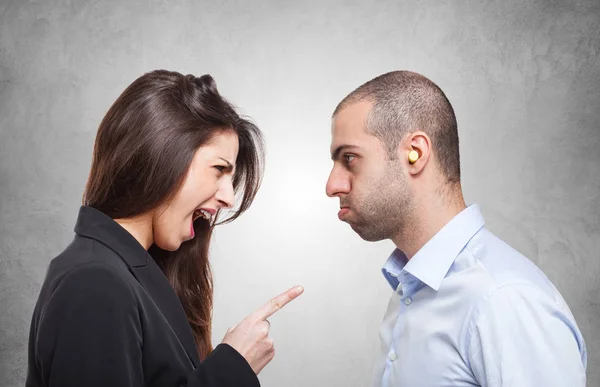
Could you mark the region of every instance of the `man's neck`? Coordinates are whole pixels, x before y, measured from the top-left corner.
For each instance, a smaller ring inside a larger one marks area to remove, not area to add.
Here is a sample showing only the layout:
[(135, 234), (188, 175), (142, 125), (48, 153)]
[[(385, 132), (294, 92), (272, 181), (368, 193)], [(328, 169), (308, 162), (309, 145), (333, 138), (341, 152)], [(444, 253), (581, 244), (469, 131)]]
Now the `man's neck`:
[(396, 236), (392, 240), (398, 249), (400, 249), (409, 260), (448, 223), (466, 207), (466, 206), (460, 187), (451, 194), (442, 196), (437, 193), (429, 195), (416, 202), (412, 217), (405, 225), (404, 229)]

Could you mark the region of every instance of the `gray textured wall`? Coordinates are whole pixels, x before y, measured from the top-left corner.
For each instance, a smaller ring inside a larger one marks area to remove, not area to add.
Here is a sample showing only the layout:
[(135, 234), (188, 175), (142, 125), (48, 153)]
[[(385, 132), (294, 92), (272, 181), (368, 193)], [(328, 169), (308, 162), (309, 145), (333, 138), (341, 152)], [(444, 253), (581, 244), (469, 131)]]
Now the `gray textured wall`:
[(0, 15), (0, 386), (23, 386), (26, 367), (26, 347), (30, 316), (49, 260), (69, 242), (82, 190), (87, 176), (96, 128), (107, 108), (128, 83), (149, 69), (165, 68), (193, 74), (212, 73), (221, 91), (256, 121), (266, 134), (268, 149), (266, 180), (253, 208), (238, 221), (217, 231), (212, 251), (216, 281), (214, 342), (220, 341), (227, 328), (268, 299), (296, 283), (304, 284), (306, 293), (271, 320), (278, 356), (260, 375), (264, 386), (364, 386), (370, 381), (373, 355), (378, 345), (377, 329), (390, 293), (379, 269), (392, 248), (391, 242), (365, 243), (336, 218), (337, 201), (325, 197), (324, 186), (329, 170), (329, 118), (336, 103), (357, 85), (390, 69), (408, 69), (425, 74), (440, 85), (455, 106), (459, 122), (465, 193), (468, 201), (480, 203), (489, 228), (537, 263), (563, 293), (583, 332), (589, 349), (588, 386), (600, 386), (600, 60), (600, 1), (381, 1), (376, 4), (358, 1), (226, 1), (42, 1), (1, 0)]

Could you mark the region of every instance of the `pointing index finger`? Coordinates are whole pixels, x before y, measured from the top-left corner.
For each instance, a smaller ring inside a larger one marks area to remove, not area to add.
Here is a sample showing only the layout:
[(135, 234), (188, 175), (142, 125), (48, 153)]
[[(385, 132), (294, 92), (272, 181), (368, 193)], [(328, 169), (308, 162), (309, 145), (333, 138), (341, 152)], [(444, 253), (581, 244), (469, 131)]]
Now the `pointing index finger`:
[(253, 315), (257, 320), (264, 320), (268, 318), (278, 311), (301, 294), (302, 294), (304, 289), (300, 286), (295, 286), (297, 287), (292, 288), (276, 297), (272, 299), (255, 312)]

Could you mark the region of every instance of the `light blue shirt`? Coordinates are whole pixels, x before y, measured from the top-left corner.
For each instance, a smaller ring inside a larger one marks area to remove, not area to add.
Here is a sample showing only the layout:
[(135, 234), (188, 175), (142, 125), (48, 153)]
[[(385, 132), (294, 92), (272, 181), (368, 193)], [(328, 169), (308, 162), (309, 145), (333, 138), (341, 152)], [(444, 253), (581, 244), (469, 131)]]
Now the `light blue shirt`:
[(502, 386), (527, 387), (585, 387), (587, 358), (585, 343), (572, 314), (559, 292), (537, 266), (486, 229), (478, 205), (472, 205), (461, 212), (446, 225), (408, 261), (401, 251), (395, 250), (384, 265), (382, 272), (394, 291), (380, 329), (381, 347), (376, 364), (374, 385), (378, 387)]

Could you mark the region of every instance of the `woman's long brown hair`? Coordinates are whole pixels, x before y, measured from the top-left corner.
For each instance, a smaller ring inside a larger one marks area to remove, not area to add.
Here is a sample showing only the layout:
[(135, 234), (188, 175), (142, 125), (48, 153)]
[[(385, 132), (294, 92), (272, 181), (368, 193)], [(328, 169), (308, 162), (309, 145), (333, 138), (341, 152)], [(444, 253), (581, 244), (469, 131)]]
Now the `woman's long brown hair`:
[[(238, 115), (232, 105), (219, 94), (214, 81), (210, 74), (198, 77), (162, 70), (158, 70), (143, 75), (126, 88), (110, 108), (99, 126), (94, 147), (91, 169), (83, 197), (83, 204), (97, 209), (114, 219), (130, 218), (158, 208), (172, 199), (183, 183), (195, 151), (215, 136), (226, 131), (233, 131), (239, 138), (239, 149), (233, 183), (238, 205), (229, 217), (218, 223), (222, 224), (234, 220), (250, 206), (261, 184), (264, 161), (264, 145), (261, 132), (254, 124)], [(161, 268), (181, 301), (194, 335), (200, 359), (204, 359), (212, 350), (211, 329), (213, 298), (213, 284), (208, 254), (211, 235), (214, 225), (200, 217), (194, 224), (196, 237), (173, 252), (163, 250), (154, 245), (148, 251)]]

